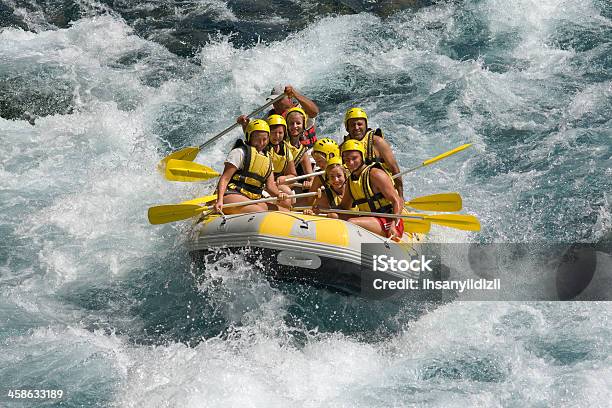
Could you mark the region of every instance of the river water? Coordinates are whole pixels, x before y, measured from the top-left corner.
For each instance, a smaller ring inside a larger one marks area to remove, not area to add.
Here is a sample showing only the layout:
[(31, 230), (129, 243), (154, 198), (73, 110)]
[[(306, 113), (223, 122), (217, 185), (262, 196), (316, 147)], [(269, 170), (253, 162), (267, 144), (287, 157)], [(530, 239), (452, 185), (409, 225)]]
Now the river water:
[[(343, 134), (342, 116), (347, 107), (360, 106), (367, 110), (371, 124), (383, 128), (403, 169), (470, 141), (475, 147), (404, 177), (406, 198), (448, 191), (461, 192), (465, 210), (481, 219), (482, 232), (469, 233), (435, 227), (431, 239), (440, 242), (589, 242), (608, 250), (612, 225), (612, 4), (606, 0), (428, 1), (383, 2), (339, 1), (65, 1), (4, 0), (0, 6), (0, 253), (0, 402), (17, 406), (122, 407), (181, 406), (335, 407), (408, 406), (456, 407), (473, 406), (607, 406), (612, 398), (611, 309), (609, 302), (374, 302), (295, 284), (271, 284), (237, 255), (206, 268), (215, 279), (200, 279), (183, 245), (189, 223), (149, 226), (146, 208), (206, 194), (214, 187), (209, 183), (168, 183), (154, 170), (158, 160), (177, 148), (201, 143), (233, 123), (235, 117), (260, 106), (275, 83), (289, 83), (319, 103), (318, 134), (340, 139)], [(13, 402), (4, 397), (9, 389), (63, 389), (63, 400)], [(196, 160), (220, 170), (226, 153), (239, 133), (233, 132), (202, 152)]]

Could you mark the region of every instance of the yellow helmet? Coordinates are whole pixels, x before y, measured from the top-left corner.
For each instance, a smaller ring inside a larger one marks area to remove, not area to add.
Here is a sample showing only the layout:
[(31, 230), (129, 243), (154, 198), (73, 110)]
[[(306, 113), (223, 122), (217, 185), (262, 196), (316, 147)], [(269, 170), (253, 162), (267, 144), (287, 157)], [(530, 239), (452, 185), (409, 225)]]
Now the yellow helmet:
[(337, 156), (335, 157), (333, 157), (328, 160), (327, 163), (325, 171), (328, 172), (334, 165), (338, 165), (343, 166), (343, 163), (341, 158)]
[(316, 152), (323, 154), (327, 160), (333, 157), (337, 157), (340, 155), (339, 151), (339, 147), (337, 143), (333, 140), (329, 138), (323, 138), (316, 141), (313, 147), (313, 153)]
[(362, 158), (365, 158), (366, 154), (365, 148), (364, 144), (360, 141), (353, 139), (349, 139), (345, 141), (344, 141), (340, 147), (341, 154), (342, 154), (347, 151), (358, 151), (362, 154)]
[(287, 118), (291, 112), (298, 112), (303, 115), (304, 119), (304, 128), (306, 127), (306, 123), (308, 119), (308, 116), (302, 108), (298, 107), (293, 107), (289, 109), (288, 109), (286, 113), (285, 118)]
[(367, 125), (368, 118), (366, 112), (362, 109), (357, 107), (353, 107), (353, 108), (348, 109), (345, 115), (344, 120), (345, 128), (348, 132), (348, 120), (361, 118), (366, 120), (366, 127)]
[(286, 130), (287, 126), (286, 121), (284, 117), (280, 115), (276, 114), (271, 114), (266, 120), (269, 126), (279, 125), (283, 125)]
[(269, 135), (270, 131), (270, 130), (269, 126), (267, 122), (261, 119), (255, 119), (257, 120), (250, 121), (247, 126), (245, 132), (245, 138), (247, 142), (249, 142), (251, 133), (255, 131), (264, 131), (268, 133)]

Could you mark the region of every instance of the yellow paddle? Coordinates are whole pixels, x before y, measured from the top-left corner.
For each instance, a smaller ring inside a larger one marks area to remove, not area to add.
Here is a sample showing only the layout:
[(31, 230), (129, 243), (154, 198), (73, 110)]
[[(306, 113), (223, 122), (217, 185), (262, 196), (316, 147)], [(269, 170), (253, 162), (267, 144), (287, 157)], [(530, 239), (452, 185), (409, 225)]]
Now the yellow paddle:
[(204, 196), (200, 197), (194, 199), (181, 202), (181, 204), (198, 204), (202, 205), (216, 200), (217, 198), (217, 194), (213, 194), (213, 195)]
[(413, 233), (421, 233), (425, 234), (429, 232), (431, 228), (431, 223), (424, 220), (410, 219), (405, 221), (404, 227), (406, 232)]
[(155, 225), (168, 223), (186, 219), (193, 217), (209, 209), (208, 207), (195, 204), (178, 204), (176, 205), (162, 205), (149, 208), (148, 213), (148, 219), (151, 224)]
[(460, 146), (437, 156), (433, 158), (426, 160), (419, 165), (410, 169), (401, 172), (392, 176), (393, 179), (403, 176), (403, 175), (411, 172), (436, 162), (452, 155), (470, 147), (473, 144), (469, 143)]
[[(214, 206), (202, 206), (195, 204), (182, 203), (178, 204), (164, 205), (152, 207), (148, 209), (148, 219), (151, 224), (162, 224), (187, 219), (195, 216), (205, 211), (213, 210)], [(255, 200), (251, 200), (223, 205), (223, 208), (238, 207), (252, 204), (278, 201), (278, 197), (270, 197)], [(315, 196), (320, 196), (320, 191), (317, 192), (305, 193), (293, 195), (289, 195), (288, 198), (295, 198)]]
[[(173, 159), (178, 160), (193, 161), (200, 151), (200, 150), (212, 143), (238, 126), (239, 126), (239, 123), (235, 123), (204, 143), (197, 147), (187, 147), (174, 152), (162, 159), (157, 167), (162, 171), (169, 161)], [(249, 114), (248, 117), (251, 117), (263, 111), (268, 107), (286, 97), (286, 94), (282, 94), (265, 104)]]
[(404, 205), (410, 207), (421, 210), (446, 212), (459, 211), (462, 209), (462, 199), (459, 193), (453, 193), (447, 193), (435, 194), (416, 198), (405, 202)]
[(167, 180), (184, 182), (201, 181), (220, 176), (220, 174), (211, 168), (191, 161), (172, 159), (167, 162), (165, 172), (165, 177)]
[(474, 215), (456, 214), (427, 214), (412, 213), (405, 215), (408, 217), (420, 217), (432, 223), (456, 229), (470, 231), (480, 231), (481, 227), (479, 220)]
[(436, 215), (415, 213), (398, 215), (394, 214), (368, 212), (347, 210), (333, 209), (320, 210), (325, 213), (335, 213), (362, 216), (370, 216), (390, 218), (401, 218), (407, 220), (419, 220), (441, 225), (457, 229), (471, 231), (480, 231), (480, 224), (477, 218), (471, 215), (453, 214), (440, 214)]

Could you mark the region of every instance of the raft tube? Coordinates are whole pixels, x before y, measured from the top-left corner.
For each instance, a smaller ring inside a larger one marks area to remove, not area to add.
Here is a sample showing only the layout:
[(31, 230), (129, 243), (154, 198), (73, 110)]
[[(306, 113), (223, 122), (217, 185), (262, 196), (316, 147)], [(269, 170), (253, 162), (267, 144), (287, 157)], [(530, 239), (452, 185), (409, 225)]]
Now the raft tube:
[[(373, 271), (373, 255), (384, 255), (393, 256), (397, 259), (412, 259), (419, 256), (418, 244), (423, 238), (421, 234), (405, 233), (399, 245), (346, 221), (318, 216), (311, 216), (293, 212), (267, 211), (256, 213), (229, 215), (224, 217), (217, 215), (209, 216), (197, 222), (191, 232), (187, 244), (188, 249), (193, 260), (200, 263), (209, 261), (225, 251), (241, 251), (248, 261), (261, 265), (266, 276), (274, 280), (295, 281), (346, 293), (371, 298), (386, 297), (390, 294), (375, 288), (373, 282), (376, 278), (388, 280), (419, 279), (419, 272), (387, 272)], [(374, 246), (362, 244), (380, 244)]]

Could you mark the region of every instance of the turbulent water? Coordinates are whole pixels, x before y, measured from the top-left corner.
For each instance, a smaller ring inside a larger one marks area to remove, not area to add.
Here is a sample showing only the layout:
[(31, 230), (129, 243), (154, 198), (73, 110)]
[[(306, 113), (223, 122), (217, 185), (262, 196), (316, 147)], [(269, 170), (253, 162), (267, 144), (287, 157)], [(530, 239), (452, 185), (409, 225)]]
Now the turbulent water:
[[(431, 239), (441, 242), (591, 242), (608, 246), (612, 222), (612, 5), (608, 0), (424, 1), (387, 2), (351, 1), (64, 1), (4, 0), (0, 5), (0, 245), (0, 406), (14, 404), (4, 397), (9, 389), (63, 389), (62, 406), (259, 406), (263, 407), (478, 406), (607, 406), (612, 398), (612, 309), (608, 302), (374, 302), (295, 284), (271, 284), (238, 256), (207, 266), (207, 278), (201, 278), (183, 246), (188, 224), (150, 226), (145, 218), (148, 206), (190, 198), (211, 191), (211, 184), (167, 183), (154, 169), (160, 158), (180, 147), (199, 144), (231, 124), (235, 117), (260, 105), (275, 83), (290, 83), (320, 104), (318, 134), (341, 138), (343, 112), (354, 104), (368, 110), (371, 124), (383, 127), (403, 169), (464, 143), (473, 142), (475, 147), (405, 177), (406, 198), (452, 190), (462, 193), (465, 211), (478, 216), (484, 228), (477, 234), (435, 227)], [(196, 159), (218, 169), (237, 134), (230, 133)], [(52, 406), (59, 401), (28, 401), (15, 406)]]

